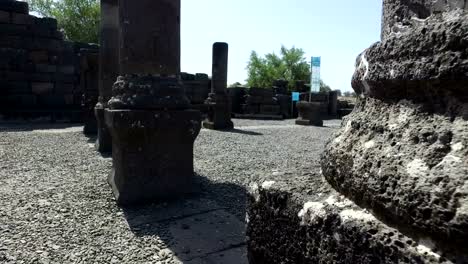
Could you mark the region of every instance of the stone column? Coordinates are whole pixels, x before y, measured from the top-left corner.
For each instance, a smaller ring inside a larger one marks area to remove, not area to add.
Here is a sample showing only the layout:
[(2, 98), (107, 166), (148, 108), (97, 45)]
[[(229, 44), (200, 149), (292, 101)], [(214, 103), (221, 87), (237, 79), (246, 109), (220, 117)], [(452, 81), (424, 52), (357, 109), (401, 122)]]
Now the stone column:
[(118, 0), (101, 0), (101, 19), (100, 30), (99, 75), (99, 100), (95, 108), (95, 113), (97, 122), (98, 130), (96, 145), (96, 149), (100, 152), (111, 152), (112, 148), (112, 140), (109, 132), (104, 120), (104, 110), (108, 107), (107, 102), (111, 98), (112, 90), (112, 86), (118, 76), (119, 68), (119, 61), (118, 57), (119, 51), (118, 41), (119, 37), (119, 13)]
[(133, 0), (120, 0), (120, 49), (119, 53), (121, 75), (113, 87), (113, 96), (106, 111), (105, 118), (112, 136), (113, 155), (113, 168), (108, 180), (113, 190), (118, 203), (123, 205), (155, 201), (185, 194), (193, 191), (193, 143), (200, 130), (201, 116), (199, 111), (189, 109), (189, 103), (180, 81), (180, 0), (140, 0), (137, 5)]
[(213, 44), (212, 84), (211, 89), (211, 93), (205, 103), (211, 107), (207, 120), (203, 121), (203, 127), (210, 129), (220, 130), (227, 129), (231, 129), (234, 127), (231, 119), (231, 101), (227, 91), (228, 58), (228, 44), (218, 42)]
[(310, 125), (315, 126), (323, 126), (323, 120), (321, 115), (321, 111), (322, 103), (318, 102), (313, 102), (299, 101), (296, 105), (296, 106), (298, 110), (298, 115), (299, 115), (295, 122), (298, 125), (302, 125), (306, 126)]
[(337, 117), (338, 107), (338, 92), (336, 91), (331, 91), (329, 92), (328, 101), (328, 112), (329, 116), (335, 118)]

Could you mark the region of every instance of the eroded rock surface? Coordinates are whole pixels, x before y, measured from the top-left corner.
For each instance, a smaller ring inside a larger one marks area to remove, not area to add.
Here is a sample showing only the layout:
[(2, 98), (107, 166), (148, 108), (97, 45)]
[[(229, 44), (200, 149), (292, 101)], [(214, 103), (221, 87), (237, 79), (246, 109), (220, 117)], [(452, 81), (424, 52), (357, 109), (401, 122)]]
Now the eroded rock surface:
[(455, 254), (459, 260), (467, 261), (466, 245), (468, 241), (468, 17), (466, 1), (389, 1), (384, 1), (384, 20), (382, 41), (375, 44), (358, 56), (355, 73), (352, 80), (353, 88), (360, 96), (356, 110), (343, 122), (343, 126), (335, 139), (330, 141), (322, 158), (322, 167), (325, 178), (335, 189), (360, 205), (370, 210), (375, 216), (415, 239), (425, 239), (432, 249), (440, 249), (446, 254)]

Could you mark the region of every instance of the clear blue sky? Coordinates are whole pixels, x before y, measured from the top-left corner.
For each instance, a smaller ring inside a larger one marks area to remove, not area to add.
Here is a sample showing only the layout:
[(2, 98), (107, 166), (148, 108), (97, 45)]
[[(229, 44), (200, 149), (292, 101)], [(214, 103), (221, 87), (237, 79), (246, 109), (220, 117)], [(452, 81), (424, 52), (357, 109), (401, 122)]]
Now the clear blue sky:
[(238, 81), (244, 83), (247, 76), (246, 67), (251, 51), (255, 50), (261, 55), (271, 52), (278, 53), (282, 44), (289, 48), (295, 46), (304, 50), (308, 56), (322, 56), (322, 79), (334, 89), (345, 91), (351, 90), (350, 80), (354, 71), (354, 65), (357, 55), (372, 44), (380, 39), (380, 32), (382, 8), (382, 0), (338, 0), (332, 1), (320, 0), (182, 0), (181, 30), (182, 46), (182, 71), (193, 73), (199, 72), (211, 74), (211, 44), (217, 41), (229, 43), (229, 61), (228, 84)]

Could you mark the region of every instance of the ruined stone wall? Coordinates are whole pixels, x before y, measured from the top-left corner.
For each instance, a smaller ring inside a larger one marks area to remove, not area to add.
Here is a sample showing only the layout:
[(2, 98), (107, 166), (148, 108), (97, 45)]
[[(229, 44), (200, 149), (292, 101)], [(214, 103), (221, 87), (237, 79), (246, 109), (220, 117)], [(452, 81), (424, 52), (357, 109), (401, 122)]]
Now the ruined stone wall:
[(10, 0), (0, 1), (0, 113), (6, 117), (17, 117), (36, 116), (42, 113), (72, 111), (76, 113), (74, 119), (79, 119), (83, 89), (80, 85), (80, 65), (79, 52), (81, 48), (89, 48), (97, 50), (96, 46), (65, 41), (62, 34), (57, 27), (57, 20), (50, 18), (41, 18), (29, 15), (28, 3)]

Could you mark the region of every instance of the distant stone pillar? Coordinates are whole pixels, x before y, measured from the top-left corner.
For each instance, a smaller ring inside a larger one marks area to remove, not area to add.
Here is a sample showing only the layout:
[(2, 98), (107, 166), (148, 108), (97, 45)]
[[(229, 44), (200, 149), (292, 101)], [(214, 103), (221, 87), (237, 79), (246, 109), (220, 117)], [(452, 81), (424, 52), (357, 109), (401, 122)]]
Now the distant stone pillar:
[(201, 128), (201, 112), (189, 109), (189, 103), (180, 81), (180, 0), (141, 0), (137, 3), (133, 0), (120, 0), (120, 69), (121, 75), (113, 87), (113, 96), (106, 111), (105, 118), (112, 136), (113, 152), (113, 169), (108, 180), (119, 204), (131, 204), (155, 201), (180, 195), (193, 191), (193, 143)]
[(295, 123), (298, 125), (311, 126), (323, 126), (323, 119), (321, 113), (322, 103), (320, 102), (312, 102), (300, 101), (296, 104), (298, 111), (298, 118), (297, 118)]
[(328, 99), (329, 97), (328, 104), (328, 113), (330, 117), (336, 118), (338, 115), (337, 116), (338, 110), (338, 92), (336, 91), (330, 91), (329, 94)]
[(230, 97), (227, 92), (228, 57), (228, 44), (218, 42), (213, 44), (212, 84), (211, 89), (211, 93), (205, 103), (211, 107), (210, 112), (207, 119), (203, 123), (203, 127), (210, 129), (221, 130), (234, 128), (231, 118), (231, 102)]
[(118, 0), (101, 0), (101, 18), (100, 29), (99, 76), (99, 100), (95, 108), (95, 113), (97, 122), (98, 130), (96, 145), (96, 149), (100, 152), (111, 152), (112, 148), (112, 139), (104, 120), (104, 115), (105, 109), (109, 107), (107, 104), (112, 94), (112, 86), (118, 76), (119, 70), (119, 11)]

